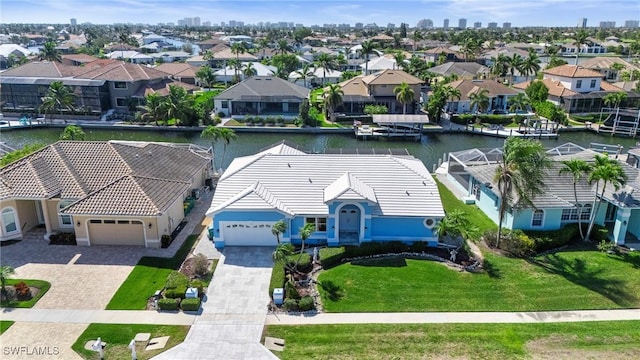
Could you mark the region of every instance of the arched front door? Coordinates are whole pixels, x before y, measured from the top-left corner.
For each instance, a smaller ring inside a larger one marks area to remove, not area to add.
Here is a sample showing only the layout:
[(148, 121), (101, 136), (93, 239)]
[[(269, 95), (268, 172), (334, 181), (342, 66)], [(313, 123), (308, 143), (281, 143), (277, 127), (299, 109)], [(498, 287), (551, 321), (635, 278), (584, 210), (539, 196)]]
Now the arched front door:
[(353, 205), (346, 205), (339, 210), (339, 236), (340, 242), (344, 243), (355, 242), (359, 242), (359, 238), (361, 215), (361, 211), (357, 206)]

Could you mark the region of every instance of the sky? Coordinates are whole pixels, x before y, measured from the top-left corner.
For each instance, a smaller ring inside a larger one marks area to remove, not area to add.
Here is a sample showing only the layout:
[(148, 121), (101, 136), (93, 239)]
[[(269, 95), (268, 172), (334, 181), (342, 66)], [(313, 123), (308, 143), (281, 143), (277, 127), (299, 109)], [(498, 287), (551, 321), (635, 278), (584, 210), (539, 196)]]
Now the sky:
[(588, 18), (588, 26), (598, 26), (600, 21), (615, 21), (617, 26), (623, 25), (625, 20), (640, 20), (640, 1), (636, 0), (348, 0), (339, 1), (323, 0), (273, 0), (269, 1), (219, 0), (0, 0), (0, 23), (69, 23), (70, 18), (76, 18), (78, 23), (89, 22), (96, 24), (127, 23), (145, 23), (152, 24), (174, 22), (185, 17), (200, 17), (202, 22), (209, 21), (215, 24), (232, 20), (242, 21), (248, 24), (285, 21), (309, 25), (331, 23), (375, 23), (379, 26), (386, 26), (389, 22), (398, 26), (403, 22), (413, 26), (421, 19), (432, 19), (436, 27), (442, 26), (444, 18), (449, 18), (451, 26), (457, 26), (459, 18), (466, 18), (470, 28), (476, 20), (482, 22), (482, 27), (486, 27), (488, 22), (496, 22), (501, 26), (503, 22), (511, 22), (513, 27), (532, 26), (576, 26), (580, 18)]

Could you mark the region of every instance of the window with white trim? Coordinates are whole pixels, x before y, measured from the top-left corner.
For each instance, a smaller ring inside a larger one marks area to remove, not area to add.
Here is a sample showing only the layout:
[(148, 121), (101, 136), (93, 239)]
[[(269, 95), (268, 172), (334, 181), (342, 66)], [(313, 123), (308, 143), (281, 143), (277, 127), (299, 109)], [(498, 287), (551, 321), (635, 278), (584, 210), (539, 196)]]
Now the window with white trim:
[(127, 89), (127, 83), (125, 82), (114, 82), (114, 88), (117, 89)]
[(576, 83), (576, 88), (578, 88), (578, 89), (582, 87), (582, 80), (577, 80)]
[(74, 202), (73, 200), (64, 200), (59, 202), (58, 206), (59, 226), (62, 227), (72, 227), (73, 225), (73, 220), (71, 215), (62, 214), (60, 211)]
[(540, 209), (538, 209), (533, 212), (532, 216), (531, 227), (541, 227), (543, 223), (544, 215), (544, 211)]
[(577, 222), (580, 213), (580, 220), (585, 221), (589, 221), (591, 213), (591, 208), (592, 208), (591, 204), (586, 204), (580, 208), (575, 207), (568, 209), (563, 209), (561, 216), (561, 222)]
[(3, 229), (6, 234), (7, 234), (19, 231), (18, 230), (16, 215), (14, 209), (10, 208), (6, 208), (2, 210), (2, 221), (4, 229)]
[(592, 79), (591, 81), (590, 88), (595, 88), (596, 86), (596, 81), (597, 83), (596, 79)]
[(314, 224), (315, 228), (315, 231), (324, 232), (326, 232), (327, 226), (327, 218), (325, 217), (306, 217), (305, 220), (305, 224)]

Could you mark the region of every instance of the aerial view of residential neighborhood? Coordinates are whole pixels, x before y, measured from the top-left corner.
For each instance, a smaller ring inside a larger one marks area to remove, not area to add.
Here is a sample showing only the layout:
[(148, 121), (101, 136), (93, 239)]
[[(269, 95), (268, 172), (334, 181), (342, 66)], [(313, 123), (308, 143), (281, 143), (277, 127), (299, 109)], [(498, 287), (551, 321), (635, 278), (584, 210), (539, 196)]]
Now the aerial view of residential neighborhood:
[(406, 0), (395, 1), (277, 0), (1, 0), (0, 11), (0, 359), (264, 360), (275, 359), (640, 359), (640, 3), (635, 0)]

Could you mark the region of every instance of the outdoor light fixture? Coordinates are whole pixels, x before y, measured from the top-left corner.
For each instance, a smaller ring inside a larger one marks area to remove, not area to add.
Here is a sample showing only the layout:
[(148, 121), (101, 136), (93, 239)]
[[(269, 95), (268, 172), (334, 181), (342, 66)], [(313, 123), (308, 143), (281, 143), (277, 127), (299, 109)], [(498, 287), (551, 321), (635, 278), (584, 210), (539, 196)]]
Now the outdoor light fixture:
[(77, 225), (79, 228), (81, 224), (80, 221), (77, 221)]
[(149, 223), (149, 227), (151, 230), (152, 226), (152, 223)]

